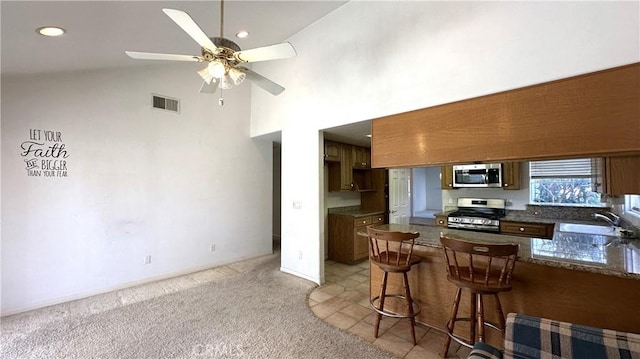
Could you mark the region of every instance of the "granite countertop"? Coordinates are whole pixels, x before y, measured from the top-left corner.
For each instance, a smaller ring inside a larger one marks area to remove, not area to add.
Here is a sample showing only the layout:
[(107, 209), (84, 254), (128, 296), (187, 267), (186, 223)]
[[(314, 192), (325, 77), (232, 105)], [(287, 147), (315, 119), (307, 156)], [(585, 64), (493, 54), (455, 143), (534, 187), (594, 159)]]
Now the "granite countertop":
[[(523, 262), (589, 272), (632, 279), (640, 279), (640, 239), (631, 239), (628, 244), (620, 244), (616, 237), (598, 235), (562, 232), (558, 231), (557, 225), (552, 239), (532, 238), (445, 228), (414, 225), (386, 224), (374, 226), (383, 230), (420, 232), (420, 237), (416, 239), (416, 244), (431, 247), (442, 248), (439, 238), (444, 235), (459, 239), (477, 242), (496, 243), (516, 243), (520, 245), (518, 260)], [(549, 219), (549, 223), (566, 222), (558, 219)], [(545, 223), (536, 217), (532, 222)], [(517, 220), (505, 218), (507, 220)]]

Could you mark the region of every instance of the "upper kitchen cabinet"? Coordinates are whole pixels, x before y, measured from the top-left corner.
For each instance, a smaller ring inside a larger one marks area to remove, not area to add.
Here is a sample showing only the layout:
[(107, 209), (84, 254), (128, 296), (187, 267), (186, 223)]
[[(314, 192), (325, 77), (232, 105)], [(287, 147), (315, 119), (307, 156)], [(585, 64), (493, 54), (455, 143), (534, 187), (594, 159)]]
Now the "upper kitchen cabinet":
[[(329, 179), (329, 192), (354, 190), (362, 192), (371, 191), (376, 191), (374, 174), (370, 167), (370, 149), (349, 144), (329, 141), (325, 141), (325, 161), (328, 165)], [(327, 153), (332, 154), (332, 158), (338, 158), (338, 161), (330, 160), (327, 159)], [(335, 155), (335, 148), (339, 148), (338, 155)], [(333, 152), (327, 152), (328, 150)]]
[(520, 190), (520, 162), (506, 162), (502, 164), (503, 169), (502, 174), (503, 172), (503, 189), (508, 190)]
[(453, 186), (453, 166), (441, 166), (441, 188), (444, 189), (454, 189)]
[(324, 144), (324, 157), (325, 161), (336, 162), (340, 161), (341, 157), (342, 148), (341, 147), (341, 143), (330, 141), (325, 141)]
[(369, 148), (362, 147), (358, 146), (352, 146), (352, 160), (354, 168), (371, 168), (371, 152)]
[(640, 194), (640, 156), (618, 156), (614, 157), (596, 158), (592, 159), (592, 178), (596, 191), (602, 194), (613, 195), (636, 194)]
[(337, 162), (329, 162), (329, 191), (335, 191), (352, 190), (354, 189), (352, 168), (352, 145), (344, 144), (340, 144), (340, 160)]
[(499, 162), (640, 154), (640, 142), (638, 138), (640, 123), (638, 116), (640, 109), (640, 63), (628, 65), (517, 89), (374, 119), (372, 123), (372, 168), (415, 167), (480, 162), (486, 163)]

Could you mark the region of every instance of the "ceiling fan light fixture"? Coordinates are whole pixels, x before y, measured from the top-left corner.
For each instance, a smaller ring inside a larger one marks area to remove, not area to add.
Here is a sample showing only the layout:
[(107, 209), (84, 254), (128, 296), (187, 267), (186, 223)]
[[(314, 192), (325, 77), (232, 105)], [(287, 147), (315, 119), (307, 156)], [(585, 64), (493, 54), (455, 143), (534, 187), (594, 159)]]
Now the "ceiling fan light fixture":
[(239, 38), (245, 38), (249, 36), (249, 32), (242, 30), (244, 31), (238, 31), (240, 32), (236, 33), (236, 37)]
[(219, 87), (224, 90), (227, 90), (233, 88), (234, 84), (234, 83), (230, 75), (228, 74), (226, 74), (220, 78), (220, 80)]
[(211, 75), (216, 78), (221, 78), (225, 75), (226, 71), (226, 69), (225, 65), (221, 62), (217, 60), (210, 62), (207, 67), (208, 70)]
[(237, 85), (241, 84), (246, 77), (245, 73), (244, 73), (239, 70), (235, 68), (231, 68), (228, 73), (229, 76), (235, 85)]
[(207, 84), (211, 84), (212, 80), (214, 80), (214, 78), (210, 71), (209, 70), (208, 66), (196, 72), (200, 75)]

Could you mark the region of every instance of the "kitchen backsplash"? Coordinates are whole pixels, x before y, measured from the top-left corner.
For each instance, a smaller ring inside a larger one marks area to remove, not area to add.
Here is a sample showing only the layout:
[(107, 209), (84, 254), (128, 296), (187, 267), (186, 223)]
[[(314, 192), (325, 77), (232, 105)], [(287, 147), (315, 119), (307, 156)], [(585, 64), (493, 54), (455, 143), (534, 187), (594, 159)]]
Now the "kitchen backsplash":
[(564, 206), (543, 205), (527, 204), (525, 207), (525, 211), (528, 216), (544, 218), (549, 218), (568, 219), (586, 221), (591, 221), (595, 220), (593, 216), (594, 213), (604, 213), (612, 210), (611, 208), (605, 207), (586, 207)]
[(339, 213), (343, 213), (352, 212), (360, 210), (360, 206), (346, 206), (342, 207), (338, 207), (328, 208), (328, 213), (332, 214)]

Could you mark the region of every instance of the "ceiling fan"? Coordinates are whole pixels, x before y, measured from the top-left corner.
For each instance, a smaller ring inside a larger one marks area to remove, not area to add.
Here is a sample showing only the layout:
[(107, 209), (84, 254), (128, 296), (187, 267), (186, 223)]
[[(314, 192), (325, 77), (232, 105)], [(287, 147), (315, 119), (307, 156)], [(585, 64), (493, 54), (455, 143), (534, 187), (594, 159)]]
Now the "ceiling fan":
[(293, 46), (288, 42), (246, 50), (241, 50), (237, 44), (230, 40), (223, 37), (224, 0), (221, 0), (220, 37), (208, 37), (191, 17), (185, 12), (173, 9), (163, 9), (164, 13), (170, 18), (201, 46), (201, 55), (187, 55), (124, 51), (127, 55), (134, 59), (153, 60), (185, 61), (190, 62), (208, 62), (207, 66), (197, 72), (204, 80), (199, 92), (206, 93), (214, 93), (217, 88), (224, 89), (230, 89), (235, 85), (239, 85), (246, 78), (273, 95), (279, 95), (285, 88), (242, 65), (248, 63), (287, 58), (296, 56), (296, 52)]

